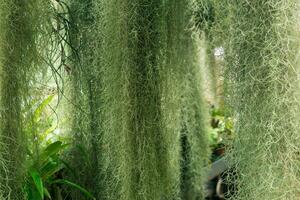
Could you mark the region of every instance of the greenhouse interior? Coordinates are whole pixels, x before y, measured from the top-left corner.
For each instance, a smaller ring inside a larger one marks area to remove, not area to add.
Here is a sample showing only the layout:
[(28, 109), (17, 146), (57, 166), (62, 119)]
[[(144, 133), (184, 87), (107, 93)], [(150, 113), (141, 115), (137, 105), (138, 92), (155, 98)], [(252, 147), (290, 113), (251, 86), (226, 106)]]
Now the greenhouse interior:
[(0, 200), (300, 200), (300, 0), (0, 0)]

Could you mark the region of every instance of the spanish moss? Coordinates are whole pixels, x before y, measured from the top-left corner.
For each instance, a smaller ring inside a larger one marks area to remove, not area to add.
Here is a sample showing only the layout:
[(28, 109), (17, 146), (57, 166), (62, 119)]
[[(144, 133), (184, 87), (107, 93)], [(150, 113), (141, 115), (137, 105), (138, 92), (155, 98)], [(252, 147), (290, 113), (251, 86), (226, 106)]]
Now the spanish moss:
[(234, 115), (237, 121), (236, 126), (237, 137), (232, 150), (230, 160), (235, 170), (233, 178), (237, 186), (235, 192), (230, 191), (228, 199), (241, 200), (285, 199), (294, 200), (299, 199), (299, 107), (299, 69), (298, 65), (299, 39), (298, 31), (299, 27), (299, 5), (299, 1), (268, 0), (266, 1), (235, 1), (230, 5), (231, 17), (231, 23), (227, 61), (227, 83), (230, 93), (229, 101)]
[(43, 17), (44, 7), (37, 0), (32, 0), (24, 2), (20, 1), (7, 1), (5, 0), (0, 3), (0, 26), (1, 30), (0, 37), (0, 54), (1, 84), (0, 88), (1, 96), (0, 103), (1, 101), (0, 150), (0, 199), (11, 200), (23, 199), (24, 197), (22, 185), (25, 177), (25, 169), (27, 146), (28, 141), (31, 137), (25, 134), (25, 118), (23, 108), (29, 103), (30, 97), (29, 92), (30, 86), (33, 82), (37, 66), (41, 63), (39, 57), (37, 44), (40, 27)]

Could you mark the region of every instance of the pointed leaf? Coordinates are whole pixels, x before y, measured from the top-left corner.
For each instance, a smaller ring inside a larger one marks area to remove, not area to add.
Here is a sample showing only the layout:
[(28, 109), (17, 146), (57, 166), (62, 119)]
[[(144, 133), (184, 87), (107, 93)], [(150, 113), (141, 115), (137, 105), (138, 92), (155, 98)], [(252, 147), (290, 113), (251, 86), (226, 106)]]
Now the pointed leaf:
[(32, 178), (37, 190), (42, 198), (43, 200), (44, 196), (43, 182), (41, 177), (38, 171), (34, 169), (31, 169), (30, 171), (30, 175)]
[(44, 193), (47, 198), (52, 199), (50, 194), (48, 190), (46, 190), (48, 189), (44, 187)]
[(68, 185), (77, 189), (87, 196), (88, 197), (94, 200), (96, 200), (96, 199), (92, 194), (82, 187), (70, 181), (63, 179), (57, 179), (59, 180), (55, 180), (51, 182), (51, 184), (55, 184), (55, 183), (59, 184), (63, 184)]

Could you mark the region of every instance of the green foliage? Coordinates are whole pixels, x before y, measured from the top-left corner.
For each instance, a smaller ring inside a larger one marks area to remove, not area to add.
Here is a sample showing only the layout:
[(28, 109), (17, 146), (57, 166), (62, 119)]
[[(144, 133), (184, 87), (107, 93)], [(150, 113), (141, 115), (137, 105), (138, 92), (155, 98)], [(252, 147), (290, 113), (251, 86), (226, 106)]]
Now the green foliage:
[(26, 188), (28, 191), (28, 199), (44, 199), (44, 191), (43, 182), (41, 176), (40, 177), (39, 172), (34, 169), (33, 169), (31, 170), (30, 171), (30, 175), (33, 181), (33, 185), (35, 186), (34, 190), (31, 186), (30, 190), (28, 185)]
[(85, 196), (89, 199), (97, 200), (96, 199), (89, 191), (88, 191), (82, 187), (77, 184), (74, 183), (70, 181), (63, 179), (57, 179), (59, 180), (55, 180), (50, 183), (53, 184), (64, 184), (64, 185), (72, 187), (77, 190), (84, 194), (84, 196)]
[(24, 188), (26, 196), (26, 199), (31, 200), (44, 200), (45, 198), (50, 199), (52, 198), (52, 194), (51, 194), (53, 186), (62, 184), (73, 187), (83, 193), (87, 198), (91, 199), (95, 199), (90, 192), (75, 183), (64, 179), (60, 179), (57, 175), (63, 171), (66, 167), (65, 162), (60, 159), (62, 151), (68, 146), (59, 141), (49, 144), (42, 152), (38, 160), (32, 158), (31, 164), (28, 168), (28, 174), (26, 180), (27, 180)]
[(211, 121), (210, 140), (210, 147), (214, 149), (227, 146), (227, 147), (231, 146), (233, 140), (235, 135), (233, 130), (234, 122), (232, 118), (230, 117), (225, 116), (225, 113), (221, 110), (213, 107), (210, 112), (211, 114)]
[(39, 156), (40, 147), (41, 148), (48, 144), (47, 143), (49, 139), (52, 135), (54, 130), (57, 128), (57, 124), (54, 123), (53, 115), (56, 111), (52, 110), (51, 103), (53, 103), (53, 99), (58, 97), (54, 93), (40, 100), (40, 96), (35, 100), (32, 98), (31, 102), (27, 107), (22, 109), (22, 113), (25, 119), (24, 122), (25, 134), (28, 141), (27, 148), (31, 155), (35, 154), (35, 156)]
[(229, 195), (228, 199), (237, 200), (244, 200), (285, 199), (294, 200), (299, 199), (299, 142), (299, 64), (299, 1), (294, 0), (290, 1), (279, 0), (253, 1), (234, 1), (229, 5), (231, 22), (226, 51), (227, 69), (226, 78), (229, 95), (228, 103), (230, 103), (232, 113), (237, 122), (235, 126), (236, 137), (230, 158), (231, 163), (235, 170), (233, 178), (237, 178), (237, 187), (236, 192)]
[(42, 101), (35, 110), (33, 114), (33, 118), (32, 116), (33, 119), (32, 119), (34, 123), (38, 123), (41, 119), (42, 115), (42, 113), (45, 109), (48, 105), (49, 107), (49, 105), (53, 99), (55, 95), (50, 95)]

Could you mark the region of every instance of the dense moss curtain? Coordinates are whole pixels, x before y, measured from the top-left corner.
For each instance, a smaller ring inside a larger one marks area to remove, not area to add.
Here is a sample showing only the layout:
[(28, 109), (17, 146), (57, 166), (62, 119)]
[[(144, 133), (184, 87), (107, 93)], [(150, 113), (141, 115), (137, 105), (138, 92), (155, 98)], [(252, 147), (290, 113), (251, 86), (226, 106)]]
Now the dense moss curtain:
[[(72, 101), (72, 105), (70, 106), (71, 122), (70, 124), (73, 146), (68, 158), (72, 166), (76, 169), (76, 173), (69, 174), (70, 178), (94, 194), (98, 199), (102, 199), (102, 191), (100, 175), (101, 170), (98, 161), (100, 145), (100, 139), (101, 131), (100, 127), (101, 121), (99, 105), (101, 101), (100, 80), (100, 65), (96, 64), (99, 58), (101, 49), (97, 45), (101, 44), (101, 32), (95, 29), (95, 22), (99, 13), (94, 6), (94, 1), (76, 0), (69, 3), (70, 13), (70, 27), (69, 32), (70, 50), (70, 66), (72, 66), (69, 82), (70, 93)], [(79, 191), (71, 191), (72, 200), (81, 200), (86, 197)]]
[[(162, 76), (161, 71), (166, 58), (164, 14), (165, 4), (159, 1), (141, 1), (126, 2), (106, 1), (99, 3), (99, 8), (103, 7), (102, 19), (98, 27), (103, 33), (103, 37), (101, 61), (101, 69), (103, 76), (101, 84), (103, 88), (101, 96), (103, 104), (102, 109), (103, 128), (102, 143), (103, 158), (100, 159), (104, 166), (104, 181), (107, 185), (105, 193), (105, 199), (167, 199), (176, 197), (176, 186), (179, 176), (179, 167), (175, 167), (179, 161), (179, 157), (170, 155), (170, 145), (175, 146), (174, 153), (178, 152), (178, 133), (164, 133), (162, 95)], [(173, 134), (173, 141), (170, 141), (168, 134)], [(175, 161), (173, 165), (168, 164)]]
[(40, 63), (38, 51), (40, 45), (37, 45), (39, 31), (44, 18), (45, 7), (36, 0), (23, 1), (3, 0), (0, 4), (0, 27), (1, 31), (0, 36), (0, 80), (1, 78), (0, 93), (1, 118), (0, 127), (0, 199), (13, 200), (24, 199), (22, 184), (24, 183), (25, 173), (24, 167), (26, 163), (26, 159), (27, 143), (32, 139), (30, 135), (26, 135), (25, 125), (25, 116), (24, 109), (28, 104), (30, 100), (29, 91), (30, 87), (33, 83), (36, 70)]
[[(75, 106), (79, 106), (88, 112), (84, 114), (79, 109), (75, 109), (74, 130), (76, 144), (92, 147), (87, 149), (92, 166), (82, 169), (81, 176), (86, 176), (82, 183), (92, 190), (98, 199), (176, 199), (180, 197), (181, 173), (181, 144), (182, 124), (189, 128), (184, 134), (188, 135), (190, 150), (189, 155), (191, 159), (188, 164), (189, 181), (184, 184), (195, 188), (194, 192), (200, 193), (203, 177), (201, 171), (206, 162), (207, 156), (207, 148), (205, 126), (202, 116), (205, 112), (202, 108), (198, 79), (197, 58), (197, 49), (192, 38), (191, 7), (191, 2), (178, 2), (173, 0), (161, 1), (136, 0), (131, 1), (78, 1), (72, 4), (73, 19), (77, 26), (77, 30), (73, 30), (73, 43), (79, 50), (79, 59), (73, 74), (73, 79)], [(95, 182), (87, 184), (89, 177), (97, 177)], [(77, 156), (78, 152), (73, 154), (76, 162)], [(196, 108), (194, 113), (188, 112)], [(198, 153), (202, 155), (197, 159)]]
[(299, 199), (299, 112), (300, 105), (299, 96), (299, 36), (298, 32), (299, 26), (299, 5), (299, 1), (267, 0), (265, 1), (233, 1), (229, 4), (231, 15), (231, 25), (227, 51), (227, 83), (230, 93), (229, 99), (236, 122), (236, 129), (237, 137), (230, 157), (235, 171), (231, 177), (238, 179), (231, 180), (237, 185), (234, 193), (229, 194), (228, 199), (240, 200), (284, 199), (294, 200)]

